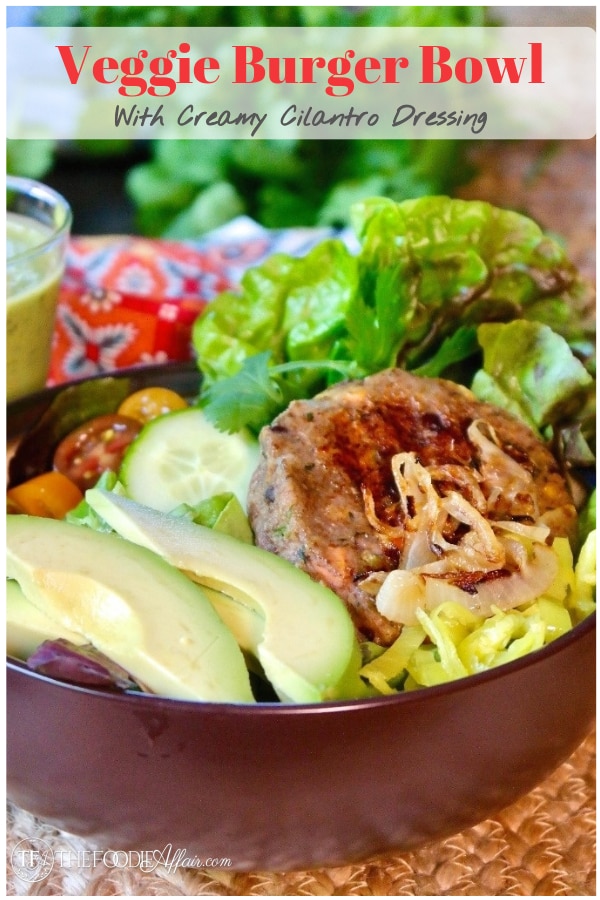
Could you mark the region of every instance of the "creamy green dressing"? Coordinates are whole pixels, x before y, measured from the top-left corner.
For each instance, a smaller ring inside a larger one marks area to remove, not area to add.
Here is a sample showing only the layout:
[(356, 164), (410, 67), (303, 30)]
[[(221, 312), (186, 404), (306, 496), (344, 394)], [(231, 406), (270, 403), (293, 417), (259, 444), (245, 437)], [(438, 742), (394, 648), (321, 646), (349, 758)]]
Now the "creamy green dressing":
[(55, 310), (63, 264), (62, 241), (50, 242), (53, 234), (52, 229), (25, 216), (8, 211), (7, 216), (7, 286), (6, 379), (8, 401), (43, 388), (48, 374)]

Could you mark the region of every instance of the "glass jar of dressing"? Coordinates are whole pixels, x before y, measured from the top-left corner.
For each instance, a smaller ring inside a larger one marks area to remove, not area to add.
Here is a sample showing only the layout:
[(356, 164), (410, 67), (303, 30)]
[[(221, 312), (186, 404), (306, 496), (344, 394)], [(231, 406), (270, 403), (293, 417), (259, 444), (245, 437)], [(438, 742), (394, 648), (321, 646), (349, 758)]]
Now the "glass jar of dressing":
[(65, 254), (70, 231), (72, 216), (69, 204), (62, 196), (50, 188), (33, 180), (8, 176), (7, 181), (7, 216), (6, 227), (7, 247), (6, 270), (6, 372), (7, 400), (11, 401), (43, 388), (48, 374), (55, 314), (60, 282), (64, 270)]

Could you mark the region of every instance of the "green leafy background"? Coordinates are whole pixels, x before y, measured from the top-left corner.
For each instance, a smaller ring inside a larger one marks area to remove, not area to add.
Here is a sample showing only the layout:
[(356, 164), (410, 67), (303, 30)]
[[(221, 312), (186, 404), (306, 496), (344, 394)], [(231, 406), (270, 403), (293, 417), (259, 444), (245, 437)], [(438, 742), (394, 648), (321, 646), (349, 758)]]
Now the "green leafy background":
[[(96, 159), (100, 168), (116, 158), (133, 160), (125, 175), (125, 191), (135, 210), (135, 228), (140, 234), (178, 239), (198, 237), (243, 213), (270, 228), (317, 225), (343, 227), (349, 223), (349, 208), (356, 202), (376, 194), (396, 201), (450, 191), (472, 174), (467, 160), (468, 140), (253, 140), (164, 140), (133, 143), (126, 141), (79, 141), (76, 149), (79, 154)], [(37, 25), (70, 25), (91, 27), (164, 26), (178, 27), (305, 26), (477, 26), (488, 24), (489, 8), (477, 6), (379, 6), (375, 7), (251, 6), (140, 6), (41, 7), (36, 20)], [(7, 141), (7, 166), (9, 173), (41, 178), (51, 171), (62, 148), (50, 141)]]

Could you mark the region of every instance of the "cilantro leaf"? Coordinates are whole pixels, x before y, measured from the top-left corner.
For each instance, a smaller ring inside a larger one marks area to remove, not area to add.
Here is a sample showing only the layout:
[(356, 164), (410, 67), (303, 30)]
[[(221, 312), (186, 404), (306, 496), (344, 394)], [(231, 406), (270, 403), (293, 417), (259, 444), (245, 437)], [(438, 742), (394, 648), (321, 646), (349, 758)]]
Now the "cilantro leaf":
[(373, 272), (370, 281), (363, 272), (363, 291), (357, 291), (351, 301), (346, 318), (346, 324), (349, 334), (349, 343), (350, 354), (365, 371), (373, 373), (395, 365), (399, 350), (404, 340), (410, 320), (411, 297), (403, 277), (403, 266), (397, 265), (382, 268)]
[(233, 433), (245, 427), (257, 432), (287, 406), (291, 400), (305, 395), (303, 390), (286, 379), (286, 375), (310, 370), (334, 373), (338, 377), (358, 377), (363, 374), (352, 362), (332, 360), (303, 360), (271, 365), (272, 351), (265, 351), (248, 357), (234, 375), (204, 385), (199, 402), (207, 417), (219, 430)]
[(461, 325), (448, 337), (444, 340), (435, 354), (423, 365), (413, 370), (416, 375), (431, 377), (438, 377), (451, 366), (470, 358), (480, 351), (480, 347), (477, 337), (477, 328), (473, 326)]
[(276, 415), (282, 407), (283, 397), (281, 386), (272, 372), (269, 362), (272, 355), (271, 351), (265, 351), (246, 358), (238, 372), (231, 376), (215, 381), (204, 388), (201, 395), (200, 404), (209, 420), (222, 431), (233, 433), (247, 427), (257, 430)]

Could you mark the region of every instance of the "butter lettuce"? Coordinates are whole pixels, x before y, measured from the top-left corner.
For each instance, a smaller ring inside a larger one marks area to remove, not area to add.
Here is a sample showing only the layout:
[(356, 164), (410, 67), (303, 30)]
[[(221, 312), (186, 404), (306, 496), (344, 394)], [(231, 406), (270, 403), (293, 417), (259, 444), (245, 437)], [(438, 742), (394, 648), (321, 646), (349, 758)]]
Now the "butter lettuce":
[[(183, 503), (173, 510), (169, 514), (227, 534), (245, 543), (253, 543), (253, 534), (246, 514), (242, 506), (233, 493), (225, 492), (205, 499), (195, 506)], [(67, 522), (102, 532), (114, 532), (113, 528), (97, 513), (84, 496), (78, 505), (64, 516)], [(115, 472), (106, 470), (101, 476), (96, 485), (99, 489), (126, 497), (127, 491)]]
[(479, 398), (509, 410), (533, 428), (541, 432), (548, 426), (572, 419), (586, 404), (594, 383), (581, 361), (575, 357), (566, 340), (545, 324), (523, 320), (516, 320), (507, 324), (482, 324), (477, 331), (478, 340), (483, 350), (483, 368), (476, 373), (471, 388)]
[(477, 328), (477, 337), (483, 353), (482, 367), (474, 376), (471, 388), (479, 399), (504, 408), (523, 421), (549, 443), (570, 482), (573, 495), (578, 505), (583, 501), (586, 491), (573, 475), (593, 471), (595, 436), (595, 381), (564, 338), (540, 322), (519, 319), (508, 323), (484, 323)]
[[(262, 416), (252, 391), (253, 410), (248, 421), (254, 429), (268, 422), (278, 410), (271, 401), (278, 392), (282, 410), (291, 397), (309, 397), (338, 377), (363, 377), (395, 364), (420, 374), (448, 377), (468, 385), (479, 367), (477, 390), (493, 392), (499, 404), (520, 410), (521, 415), (543, 427), (561, 411), (566, 419), (586, 396), (594, 369), (593, 288), (581, 277), (561, 246), (528, 217), (482, 202), (432, 196), (399, 202), (375, 196), (352, 206), (352, 221), (360, 249), (354, 254), (340, 238), (327, 238), (301, 259), (278, 253), (244, 274), (239, 290), (222, 293), (209, 305), (194, 324), (193, 341), (197, 362), (205, 377), (203, 403), (206, 413), (216, 425), (225, 413), (228, 394), (237, 408), (236, 421), (244, 424), (241, 380), (255, 371), (248, 361), (266, 352), (274, 376)], [(491, 333), (480, 330), (484, 324), (517, 322), (537, 323), (535, 330), (519, 325), (518, 351), (510, 355), (518, 374), (509, 392), (505, 379), (497, 377), (500, 352), (493, 351)], [(335, 376), (314, 366), (317, 361), (342, 362)], [(536, 381), (543, 356), (545, 390), (540, 398)], [(210, 391), (219, 382), (219, 406), (212, 406)], [(564, 349), (556, 356), (553, 347), (559, 339)], [(520, 356), (533, 350), (535, 362)]]
[[(327, 359), (331, 357), (340, 334), (346, 333), (345, 322), (348, 308), (358, 289), (357, 261), (341, 240), (331, 239), (319, 244), (304, 257), (295, 258), (285, 254), (274, 254), (263, 263), (248, 270), (242, 277), (239, 292), (226, 291), (215, 298), (194, 324), (192, 339), (198, 362), (207, 384), (237, 374), (247, 359), (269, 350), (273, 364), (296, 360)], [(298, 393), (308, 393), (318, 381), (318, 376), (307, 370)]]
[(385, 198), (372, 198), (353, 206), (352, 222), (361, 244), (359, 266), (363, 286), (378, 271), (393, 265), (403, 267), (404, 291), (411, 292), (412, 304), (409, 332), (398, 353), (397, 363), (411, 369), (424, 362), (459, 325), (527, 318), (546, 323), (580, 349), (593, 339), (593, 291), (580, 276), (561, 245), (549, 236), (529, 217), (482, 201), (469, 201), (439, 196), (420, 198), (397, 203)]
[(578, 541), (579, 545), (583, 544), (586, 540), (591, 532), (596, 531), (597, 492), (595, 487), (580, 511), (579, 520)]

